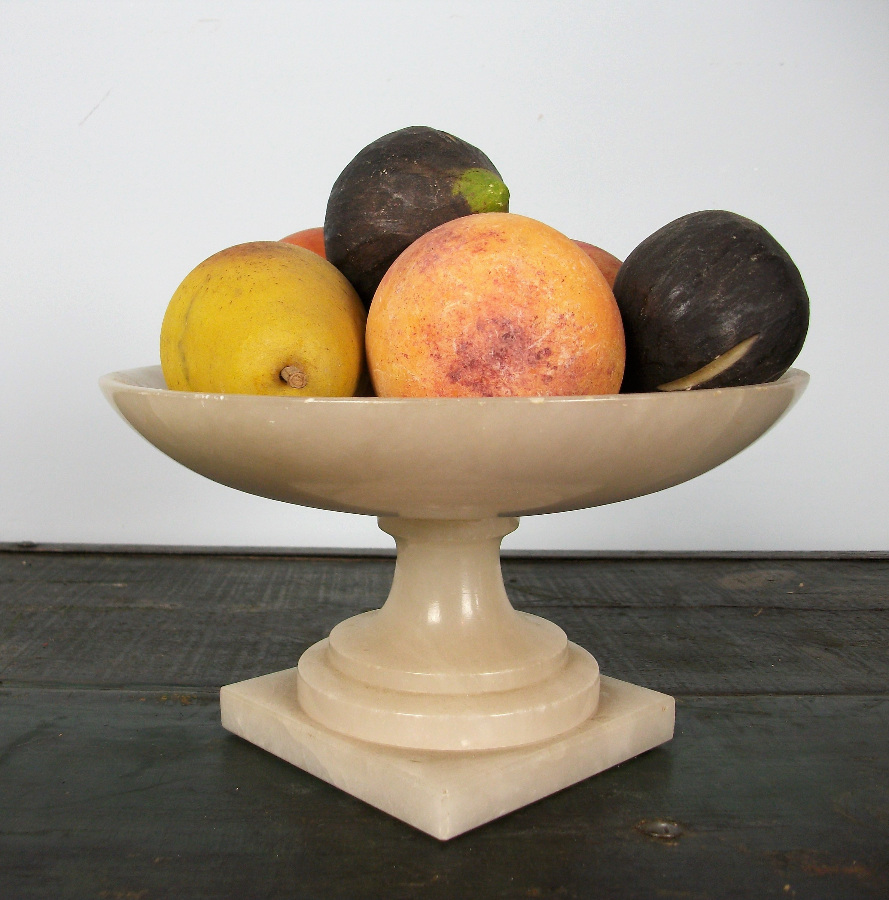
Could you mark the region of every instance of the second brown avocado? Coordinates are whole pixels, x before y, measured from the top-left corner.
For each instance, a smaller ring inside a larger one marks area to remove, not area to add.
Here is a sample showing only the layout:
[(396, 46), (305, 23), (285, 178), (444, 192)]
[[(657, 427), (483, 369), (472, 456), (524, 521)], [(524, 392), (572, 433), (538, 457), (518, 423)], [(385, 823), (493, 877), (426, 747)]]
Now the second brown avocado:
[(329, 196), (324, 225), (324, 243), (328, 260), (348, 278), (368, 309), (379, 282), (398, 255), (419, 237), (442, 223), (477, 212), (508, 212), (509, 192), (496, 168), (481, 150), (450, 134), (425, 126), (411, 126), (381, 137), (361, 150), (339, 175)]

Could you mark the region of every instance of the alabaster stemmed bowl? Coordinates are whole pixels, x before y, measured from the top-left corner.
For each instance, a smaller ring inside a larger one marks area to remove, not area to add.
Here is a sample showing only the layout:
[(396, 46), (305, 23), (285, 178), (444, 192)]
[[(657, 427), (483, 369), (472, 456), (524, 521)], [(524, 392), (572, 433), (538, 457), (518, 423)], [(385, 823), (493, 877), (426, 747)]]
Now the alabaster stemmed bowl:
[(228, 729), (438, 838), (448, 838), (670, 740), (675, 714), (671, 697), (601, 676), (594, 658), (545, 619), (513, 610), (500, 573), (499, 544), (523, 516), (599, 506), (663, 490), (705, 473), (752, 444), (786, 413), (805, 389), (809, 376), (795, 369), (770, 384), (681, 392), (584, 397), (443, 399), (291, 398), (167, 391), (159, 366), (112, 373), (99, 382), (107, 399), (129, 424), (165, 454), (205, 477), (243, 491), (289, 503), (379, 517), (380, 527), (395, 537), (397, 553), (392, 591), (381, 609), (346, 620), (286, 670), (221, 688), (222, 721)]

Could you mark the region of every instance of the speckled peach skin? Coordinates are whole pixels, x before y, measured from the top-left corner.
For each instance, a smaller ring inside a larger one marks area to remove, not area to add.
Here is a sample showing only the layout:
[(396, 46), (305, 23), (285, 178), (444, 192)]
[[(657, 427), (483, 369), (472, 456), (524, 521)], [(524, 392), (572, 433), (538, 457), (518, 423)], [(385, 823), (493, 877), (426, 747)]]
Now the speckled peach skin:
[(557, 396), (613, 394), (620, 388), (626, 356), (621, 316), (606, 278), (578, 244), (540, 221), (509, 213), (484, 213), (456, 219), (430, 231), (405, 250), (388, 271), (377, 290), (369, 312), (366, 339), (368, 362), (376, 393), (383, 397)]

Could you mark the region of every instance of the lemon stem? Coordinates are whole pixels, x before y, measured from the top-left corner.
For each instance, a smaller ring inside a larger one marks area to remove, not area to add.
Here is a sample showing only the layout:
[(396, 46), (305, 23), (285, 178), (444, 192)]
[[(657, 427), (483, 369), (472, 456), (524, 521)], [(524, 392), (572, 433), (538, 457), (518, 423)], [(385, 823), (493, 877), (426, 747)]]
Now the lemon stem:
[(280, 373), (280, 378), (290, 386), (297, 389), (305, 387), (308, 381), (307, 375), (298, 366), (288, 365), (283, 368)]

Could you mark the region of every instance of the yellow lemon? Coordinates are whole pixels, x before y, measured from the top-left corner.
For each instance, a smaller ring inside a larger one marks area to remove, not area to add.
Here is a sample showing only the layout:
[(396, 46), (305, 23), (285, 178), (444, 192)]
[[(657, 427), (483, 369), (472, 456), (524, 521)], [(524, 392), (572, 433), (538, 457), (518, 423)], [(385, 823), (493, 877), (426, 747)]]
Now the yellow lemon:
[(169, 389), (206, 392), (300, 396), (354, 396), (364, 373), (364, 339), (366, 314), (357, 293), (342, 274), (326, 260), (304, 248), (281, 242), (263, 241), (236, 245), (211, 256), (188, 274), (171, 299), (162, 324), (160, 344), (161, 367)]

